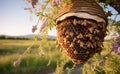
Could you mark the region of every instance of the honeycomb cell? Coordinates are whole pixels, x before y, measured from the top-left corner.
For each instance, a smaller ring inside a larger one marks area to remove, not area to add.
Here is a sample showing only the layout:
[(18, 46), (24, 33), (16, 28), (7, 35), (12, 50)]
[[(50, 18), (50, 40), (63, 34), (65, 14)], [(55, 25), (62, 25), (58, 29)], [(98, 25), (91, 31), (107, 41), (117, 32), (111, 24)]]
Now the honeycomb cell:
[(70, 57), (73, 62), (77, 64), (82, 63), (84, 63), (88, 61), (90, 57), (91, 58), (95, 53), (99, 53), (103, 50), (102, 49), (104, 38), (106, 36), (106, 32), (107, 30), (105, 24), (101, 23), (99, 23), (93, 20), (80, 18), (76, 17), (71, 17), (67, 18), (56, 25), (57, 32), (58, 36), (57, 34), (58, 43), (62, 49), (66, 51), (66, 54)]

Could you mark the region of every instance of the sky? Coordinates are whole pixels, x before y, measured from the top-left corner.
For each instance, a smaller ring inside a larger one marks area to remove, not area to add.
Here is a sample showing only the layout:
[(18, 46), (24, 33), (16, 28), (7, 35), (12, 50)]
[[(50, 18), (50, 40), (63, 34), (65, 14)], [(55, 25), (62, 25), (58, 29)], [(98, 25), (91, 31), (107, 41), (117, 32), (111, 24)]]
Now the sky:
[[(0, 35), (6, 35), (17, 36), (22, 35), (33, 34), (31, 31), (33, 25), (35, 25), (35, 22), (36, 24), (38, 18), (34, 16), (33, 16), (32, 20), (30, 20), (30, 16), (31, 16), (29, 12), (25, 10), (24, 11), (24, 7), (26, 7), (26, 2), (25, 4), (24, 0), (0, 0)], [(51, 31), (49, 31), (49, 35), (53, 35), (56, 36), (56, 32), (55, 28)], [(117, 21), (120, 20), (120, 14), (117, 18)], [(114, 16), (110, 17), (113, 19), (114, 19)], [(111, 12), (115, 13), (117, 12), (113, 11)], [(35, 32), (38, 33), (40, 32)]]
[(30, 14), (27, 10), (26, 12), (23, 7), (25, 6), (25, 2), (22, 0), (0, 0), (0, 34), (11, 35), (21, 35), (30, 34), (32, 33), (31, 30), (33, 23), (30, 21), (29, 16), (30, 18)]
[[(38, 19), (38, 17), (32, 15), (32, 20), (30, 19), (31, 15), (29, 12), (30, 11), (24, 10), (24, 7), (28, 6), (27, 5), (25, 1), (24, 3), (24, 0), (0, 0), (0, 35), (4, 35), (17, 36), (22, 35), (33, 34), (31, 30), (33, 25), (35, 25)], [(52, 35), (56, 35), (56, 30), (52, 30), (54, 31), (49, 31), (49, 34)], [(37, 30), (35, 33), (39, 33)], [(41, 26), (41, 23), (40, 24)]]

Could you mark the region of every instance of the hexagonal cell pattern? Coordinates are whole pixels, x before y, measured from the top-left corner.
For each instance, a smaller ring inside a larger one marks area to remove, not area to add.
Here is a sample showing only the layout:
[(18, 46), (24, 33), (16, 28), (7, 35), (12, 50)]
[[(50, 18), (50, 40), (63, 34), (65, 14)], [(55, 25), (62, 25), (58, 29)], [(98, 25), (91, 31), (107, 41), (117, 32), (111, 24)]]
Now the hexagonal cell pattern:
[(84, 63), (96, 53), (100, 53), (102, 49), (104, 38), (106, 35), (106, 30), (107, 32), (106, 25), (104, 23), (100, 22), (96, 22), (95, 20), (87, 19), (80, 18), (72, 16), (73, 17), (69, 17), (62, 21), (58, 23), (57, 23), (56, 27), (57, 31), (57, 34), (58, 38), (57, 36), (58, 44), (60, 45), (62, 49), (66, 51), (67, 55), (71, 58), (73, 62), (77, 64), (82, 63)]

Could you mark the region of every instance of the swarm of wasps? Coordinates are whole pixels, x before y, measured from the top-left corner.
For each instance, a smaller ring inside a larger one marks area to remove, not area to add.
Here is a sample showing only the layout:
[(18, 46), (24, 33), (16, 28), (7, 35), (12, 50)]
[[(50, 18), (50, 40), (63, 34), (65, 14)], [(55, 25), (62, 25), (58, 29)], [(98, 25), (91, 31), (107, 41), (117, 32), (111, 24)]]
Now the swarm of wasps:
[(58, 45), (60, 45), (60, 46), (67, 54), (72, 60), (74, 63), (78, 64), (87, 62), (89, 58), (90, 58), (96, 53), (100, 53), (102, 49), (103, 45), (104, 38), (106, 35), (106, 30), (107, 32), (106, 26), (105, 24), (100, 22), (96, 22), (95, 20), (80, 18), (74, 16), (70, 16), (72, 17), (69, 17), (62, 21), (57, 23), (56, 27), (57, 31), (57, 37)]

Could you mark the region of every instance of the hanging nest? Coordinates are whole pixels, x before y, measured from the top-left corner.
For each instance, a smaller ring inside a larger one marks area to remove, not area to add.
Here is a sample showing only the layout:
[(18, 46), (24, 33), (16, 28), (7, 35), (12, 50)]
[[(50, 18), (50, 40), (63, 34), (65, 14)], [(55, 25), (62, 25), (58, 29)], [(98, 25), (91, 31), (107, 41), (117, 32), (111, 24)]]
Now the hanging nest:
[(58, 43), (61, 47), (72, 60), (74, 63), (78, 64), (87, 62), (89, 58), (90, 58), (96, 53), (100, 53), (102, 50), (104, 38), (106, 35), (107, 28), (106, 30), (107, 24), (107, 19), (102, 8), (93, 0), (72, 0), (71, 2), (66, 4), (60, 11), (56, 17), (56, 23), (57, 35), (57, 39)]

